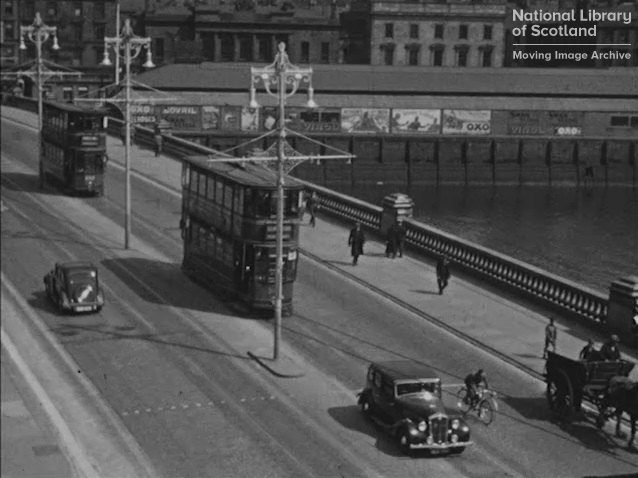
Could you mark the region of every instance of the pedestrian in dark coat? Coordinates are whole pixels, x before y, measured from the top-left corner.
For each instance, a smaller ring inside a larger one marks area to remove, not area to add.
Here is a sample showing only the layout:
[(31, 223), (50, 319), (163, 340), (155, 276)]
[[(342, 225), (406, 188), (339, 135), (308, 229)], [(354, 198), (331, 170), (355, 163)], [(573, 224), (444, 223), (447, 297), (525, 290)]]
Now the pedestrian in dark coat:
[(388, 229), (386, 233), (386, 257), (396, 258), (398, 247), (398, 235), (397, 224), (393, 223)]
[(437, 263), (436, 267), (437, 281), (440, 295), (442, 294), (444, 289), (447, 287), (449, 279), (451, 275), (449, 267), (449, 261), (446, 257), (442, 256)]
[(120, 137), (122, 142), (122, 146), (126, 144), (126, 124), (123, 124), (120, 129)]
[(361, 229), (361, 225), (358, 221), (352, 229), (351, 229), (348, 241), (348, 245), (350, 245), (351, 249), (351, 254), (353, 258), (353, 266), (357, 264), (359, 256), (363, 254), (363, 246), (365, 242), (365, 236), (363, 230)]
[(402, 257), (403, 255), (404, 246), (406, 234), (406, 229), (403, 221), (397, 221), (396, 225), (397, 245), (399, 257)]
[(600, 352), (596, 350), (593, 339), (589, 338), (587, 343), (580, 352), (579, 356), (579, 360), (584, 361), (596, 361), (602, 359)]
[(154, 133), (155, 153), (155, 157), (159, 156), (162, 152), (163, 146), (163, 138), (159, 126), (156, 126), (155, 129)]
[(315, 228), (316, 223), (315, 216), (315, 209), (318, 205), (318, 200), (316, 192), (312, 192), (312, 194), (307, 198), (306, 203), (306, 210), (310, 215), (309, 225)]

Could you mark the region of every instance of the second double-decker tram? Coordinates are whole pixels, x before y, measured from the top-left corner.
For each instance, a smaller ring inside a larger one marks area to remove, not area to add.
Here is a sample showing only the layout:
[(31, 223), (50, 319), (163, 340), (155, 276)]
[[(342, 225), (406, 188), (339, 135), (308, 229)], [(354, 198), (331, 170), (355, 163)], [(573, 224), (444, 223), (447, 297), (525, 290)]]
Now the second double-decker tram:
[(105, 109), (87, 109), (71, 104), (44, 102), (43, 108), (41, 147), (41, 154), (39, 170), (41, 187), (48, 180), (53, 180), (62, 186), (68, 193), (88, 193), (99, 195), (104, 193), (104, 177), (106, 158), (106, 150)]
[[(276, 263), (277, 190), (276, 173), (257, 163), (215, 162), (204, 156), (188, 156), (183, 159), (182, 183), (183, 193), (181, 227), (184, 244), (183, 269), (189, 277), (215, 291), (219, 291), (238, 299), (255, 313), (274, 310)], [(283, 296), (282, 313), (289, 316), (292, 312), (293, 284), (295, 280), (298, 257), (299, 233), (303, 185), (290, 176), (285, 179), (284, 196), (283, 251)]]

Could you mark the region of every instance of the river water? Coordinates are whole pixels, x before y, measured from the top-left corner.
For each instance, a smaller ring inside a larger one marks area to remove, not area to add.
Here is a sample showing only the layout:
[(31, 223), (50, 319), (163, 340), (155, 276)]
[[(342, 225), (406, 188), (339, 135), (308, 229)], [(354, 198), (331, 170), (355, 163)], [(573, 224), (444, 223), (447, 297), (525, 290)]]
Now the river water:
[(414, 218), (427, 224), (539, 267), (607, 294), (612, 280), (629, 275), (638, 275), (638, 191), (623, 187), (613, 188), (593, 188), (520, 186), (420, 186), (407, 190), (394, 186), (369, 184), (352, 187), (334, 184), (333, 188), (379, 206), (385, 195), (396, 192), (407, 193), (415, 202)]

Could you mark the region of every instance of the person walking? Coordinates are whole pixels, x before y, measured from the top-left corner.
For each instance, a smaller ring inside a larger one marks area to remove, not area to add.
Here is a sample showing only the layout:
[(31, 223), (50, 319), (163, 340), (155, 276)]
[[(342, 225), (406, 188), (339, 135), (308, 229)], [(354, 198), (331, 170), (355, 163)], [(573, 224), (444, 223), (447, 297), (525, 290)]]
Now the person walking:
[(443, 295), (443, 290), (448, 286), (448, 282), (451, 275), (449, 266), (449, 262), (448, 257), (442, 256), (437, 263), (436, 268), (437, 282), (439, 290), (439, 295)]
[(386, 233), (386, 248), (385, 252), (387, 257), (397, 258), (396, 257), (398, 246), (398, 234), (396, 222), (395, 221), (388, 229)]
[(310, 216), (309, 225), (315, 228), (316, 224), (315, 213), (315, 209), (318, 205), (318, 199), (316, 194), (317, 193), (313, 191), (306, 201), (306, 210)]
[(554, 318), (550, 318), (549, 324), (545, 327), (545, 343), (543, 351), (543, 359), (548, 359), (548, 351), (551, 346), (553, 352), (557, 351), (556, 350), (557, 329), (554, 323)]
[(163, 138), (161, 132), (161, 131), (158, 125), (156, 125), (154, 131), (155, 156), (156, 157), (157, 157), (162, 153), (163, 145)]
[(353, 266), (357, 265), (358, 261), (358, 257), (363, 254), (363, 246), (365, 242), (365, 236), (360, 223), (356, 222), (354, 227), (351, 229), (350, 234), (348, 240), (348, 244), (351, 248), (351, 254), (353, 258)]
[(403, 256), (404, 245), (406, 234), (406, 229), (404, 224), (402, 220), (397, 220), (396, 227), (397, 243), (398, 253), (400, 258), (404, 257)]

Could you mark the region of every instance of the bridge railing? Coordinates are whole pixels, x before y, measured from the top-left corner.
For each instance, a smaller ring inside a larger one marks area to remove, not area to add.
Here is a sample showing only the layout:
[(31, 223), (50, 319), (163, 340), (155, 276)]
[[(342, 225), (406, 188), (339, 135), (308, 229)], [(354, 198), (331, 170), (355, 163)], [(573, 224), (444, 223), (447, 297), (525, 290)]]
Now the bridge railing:
[[(453, 264), (483, 280), (522, 294), (542, 305), (550, 307), (584, 320), (593, 325), (606, 323), (608, 300), (606, 296), (596, 291), (490, 249), (452, 235), (412, 219), (405, 219), (406, 242), (411, 251), (432, 257), (447, 256)], [(321, 212), (348, 223), (359, 222), (367, 229), (382, 234), (381, 227), (382, 208), (314, 184), (302, 181), (308, 190), (317, 193)], [(167, 134), (163, 134), (163, 153), (179, 159), (184, 155), (216, 153), (213, 149)], [(145, 127), (135, 127), (133, 141), (149, 148), (154, 148), (154, 131)], [(37, 103), (30, 98), (8, 97), (3, 96), (3, 104), (36, 112)], [(120, 137), (123, 121), (109, 117), (108, 133)]]

